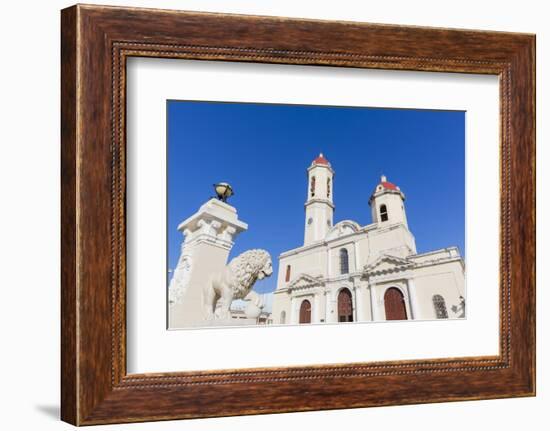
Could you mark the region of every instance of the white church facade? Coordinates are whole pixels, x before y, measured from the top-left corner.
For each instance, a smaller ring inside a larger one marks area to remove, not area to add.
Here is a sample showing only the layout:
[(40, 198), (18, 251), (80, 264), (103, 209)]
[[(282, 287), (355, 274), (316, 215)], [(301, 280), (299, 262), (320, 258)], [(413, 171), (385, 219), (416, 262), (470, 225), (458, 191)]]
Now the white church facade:
[(307, 200), (305, 206), (304, 242), (302, 246), (280, 254), (277, 286), (274, 293), (271, 319), (274, 324), (326, 323), (362, 321), (409, 320), (427, 320), (465, 317), (465, 269), (464, 262), (457, 247), (450, 247), (421, 254), (417, 254), (414, 236), (408, 227), (405, 205), (405, 196), (398, 186), (391, 183), (383, 176), (369, 199), (373, 223), (363, 226), (352, 220), (343, 220), (333, 225), (334, 204), (333, 199), (333, 188), (334, 171), (329, 161), (321, 153), (307, 170), (308, 176)]

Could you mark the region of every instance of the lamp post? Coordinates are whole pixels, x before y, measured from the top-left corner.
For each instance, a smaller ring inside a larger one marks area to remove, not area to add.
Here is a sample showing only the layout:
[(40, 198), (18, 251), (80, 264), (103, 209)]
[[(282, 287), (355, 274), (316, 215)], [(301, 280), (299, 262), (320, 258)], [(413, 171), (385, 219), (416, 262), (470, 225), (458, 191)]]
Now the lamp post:
[(223, 182), (218, 183), (213, 185), (218, 199), (223, 202), (227, 202), (227, 199), (233, 195), (234, 195), (233, 189), (232, 188), (230, 184)]

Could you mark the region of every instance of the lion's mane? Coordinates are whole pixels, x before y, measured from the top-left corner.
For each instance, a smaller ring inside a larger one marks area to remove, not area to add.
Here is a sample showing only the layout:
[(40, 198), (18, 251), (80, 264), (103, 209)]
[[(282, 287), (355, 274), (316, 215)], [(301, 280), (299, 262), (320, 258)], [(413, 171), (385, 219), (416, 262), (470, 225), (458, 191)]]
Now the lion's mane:
[(247, 251), (232, 259), (228, 266), (235, 277), (237, 284), (233, 286), (234, 296), (235, 299), (240, 298), (242, 299), (248, 293), (255, 282), (260, 272), (271, 259), (269, 253), (264, 250), (258, 249), (253, 249)]

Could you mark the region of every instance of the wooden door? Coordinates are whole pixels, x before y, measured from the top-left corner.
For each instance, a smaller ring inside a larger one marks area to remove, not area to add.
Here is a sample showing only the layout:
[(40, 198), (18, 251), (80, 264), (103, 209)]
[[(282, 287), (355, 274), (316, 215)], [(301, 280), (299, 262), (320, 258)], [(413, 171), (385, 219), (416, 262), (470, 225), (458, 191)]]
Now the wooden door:
[(338, 298), (338, 322), (353, 322), (353, 313), (352, 296), (350, 291), (346, 288), (339, 291)]
[(385, 311), (386, 315), (386, 320), (407, 320), (407, 315), (404, 297), (400, 290), (396, 288), (392, 287), (387, 290), (384, 296)]
[(311, 304), (309, 300), (303, 300), (300, 307), (299, 320), (299, 324), (306, 323), (311, 323)]

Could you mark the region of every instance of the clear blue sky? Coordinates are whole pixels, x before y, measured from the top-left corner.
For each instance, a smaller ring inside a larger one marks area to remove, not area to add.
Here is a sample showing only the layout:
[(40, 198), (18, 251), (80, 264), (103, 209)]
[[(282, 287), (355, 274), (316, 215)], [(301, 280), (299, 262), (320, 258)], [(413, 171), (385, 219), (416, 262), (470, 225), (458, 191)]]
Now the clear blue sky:
[(221, 181), (229, 182), (236, 192), (229, 203), (237, 208), (240, 219), (249, 224), (249, 230), (238, 236), (230, 258), (252, 248), (264, 248), (271, 253), (276, 270), (270, 278), (257, 284), (255, 290), (267, 292), (275, 289), (279, 253), (303, 244), (304, 204), (307, 194), (306, 170), (318, 153), (322, 151), (336, 172), (334, 180), (335, 223), (344, 219), (353, 219), (363, 226), (372, 222), (368, 200), (382, 173), (406, 194), (405, 206), (411, 231), (415, 235), (418, 253), (455, 245), (464, 254), (465, 228), (465, 112), (459, 111), (415, 110), (205, 102), (167, 101), (168, 176), (168, 268), (176, 268), (183, 234), (177, 231), (177, 225), (195, 212), (207, 200), (214, 195), (212, 184)]

